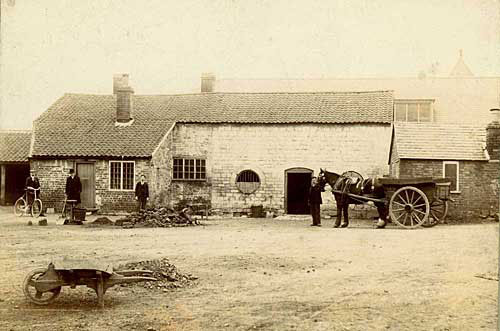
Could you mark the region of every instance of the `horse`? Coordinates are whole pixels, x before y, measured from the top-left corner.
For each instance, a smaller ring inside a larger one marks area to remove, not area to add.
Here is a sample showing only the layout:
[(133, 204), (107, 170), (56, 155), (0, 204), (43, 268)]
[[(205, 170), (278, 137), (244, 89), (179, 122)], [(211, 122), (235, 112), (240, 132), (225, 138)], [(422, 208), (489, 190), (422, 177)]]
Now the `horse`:
[[(351, 203), (356, 205), (363, 204), (367, 201), (360, 199), (351, 198), (348, 193), (362, 196), (367, 195), (379, 199), (385, 197), (382, 185), (374, 178), (363, 179), (362, 176), (355, 172), (348, 172), (343, 175), (321, 169), (317, 178), (322, 188), (328, 183), (335, 192), (333, 192), (337, 207), (337, 217), (333, 227), (337, 228), (339, 227), (343, 228), (348, 227), (349, 223), (348, 208)], [(379, 214), (379, 220), (377, 224), (377, 228), (383, 228), (387, 223), (388, 210), (384, 202), (374, 202)], [(342, 214), (344, 216), (344, 220), (341, 224)]]

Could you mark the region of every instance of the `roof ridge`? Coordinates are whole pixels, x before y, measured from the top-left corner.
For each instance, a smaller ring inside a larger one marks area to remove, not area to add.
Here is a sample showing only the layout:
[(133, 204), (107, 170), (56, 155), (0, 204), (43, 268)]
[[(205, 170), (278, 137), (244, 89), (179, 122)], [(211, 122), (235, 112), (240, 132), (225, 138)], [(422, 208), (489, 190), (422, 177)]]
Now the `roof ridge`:
[[(351, 94), (374, 93), (385, 93), (394, 92), (394, 90), (387, 89), (389, 90), (376, 90), (354, 91), (313, 91), (315, 92), (308, 91), (304, 91), (282, 92), (278, 91), (274, 92), (205, 92), (187, 93), (165, 94), (135, 94), (132, 96), (139, 97), (158, 97), (165, 96), (163, 97), (174, 96), (189, 96), (198, 95), (202, 96), (207, 95), (273, 95), (271, 94), (280, 95), (302, 95), (307, 94), (307, 95), (330, 94)], [(101, 94), (79, 93), (64, 93), (64, 96), (113, 96), (113, 94)]]

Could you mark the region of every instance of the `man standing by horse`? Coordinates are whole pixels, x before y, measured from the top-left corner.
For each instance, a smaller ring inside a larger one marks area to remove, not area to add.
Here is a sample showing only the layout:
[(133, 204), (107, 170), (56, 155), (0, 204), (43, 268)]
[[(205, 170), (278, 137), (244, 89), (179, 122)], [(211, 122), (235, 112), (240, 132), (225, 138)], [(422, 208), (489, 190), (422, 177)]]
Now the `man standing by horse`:
[(312, 177), (311, 182), (311, 186), (309, 190), (308, 200), (312, 217), (312, 222), (311, 226), (321, 226), (321, 221), (320, 208), (322, 201), (321, 192), (324, 191), (318, 181), (316, 177)]

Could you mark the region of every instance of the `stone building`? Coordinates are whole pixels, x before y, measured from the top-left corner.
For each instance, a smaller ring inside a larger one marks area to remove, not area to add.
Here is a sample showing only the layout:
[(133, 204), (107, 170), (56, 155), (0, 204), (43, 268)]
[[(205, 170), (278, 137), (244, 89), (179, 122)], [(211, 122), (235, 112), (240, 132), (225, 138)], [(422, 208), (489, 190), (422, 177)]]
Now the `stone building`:
[(498, 183), (500, 172), (499, 154), (500, 140), (500, 123), (497, 118), (486, 127), (447, 124), (439, 123), (395, 123), (391, 141), (391, 151), (389, 159), (391, 176), (402, 178), (427, 177), (448, 178), (452, 179), (451, 190), (451, 200), (449, 206), (449, 214), (451, 218), (466, 220), (480, 216), (489, 216), (497, 213), (499, 206), (499, 190)]
[(447, 75), (437, 75), (431, 72), (413, 77), (364, 77), (304, 79), (238, 79), (222, 78), (218, 79), (213, 75), (205, 75), (206, 79), (211, 81), (212, 92), (289, 92), (354, 91), (387, 90), (394, 90), (395, 115), (394, 122), (427, 122), (450, 123), (486, 126), (490, 120), (489, 109), (500, 107), (500, 76), (476, 76), (466, 64), (461, 52), (456, 63)]
[(31, 137), (31, 131), (23, 130), (0, 130), (0, 205), (12, 204), (22, 195), (25, 183), (25, 179), (29, 176), (29, 163), (28, 158), (30, 149)]
[(307, 213), (306, 193), (312, 176), (322, 167), (335, 172), (355, 170), (366, 176), (388, 174), (387, 156), (389, 152), (393, 111), (393, 91), (277, 93), (210, 93), (210, 76), (202, 78), (202, 93), (175, 95), (135, 95), (129, 86), (127, 75), (114, 76), (114, 93), (109, 95), (65, 94), (34, 122), (34, 135), (30, 158), (31, 166), (38, 172), (43, 189), (42, 196), (45, 206), (58, 208), (62, 203), (65, 178), (70, 168), (75, 168), (82, 181), (83, 188), (82, 203), (86, 208), (104, 211), (117, 210), (133, 210), (135, 206), (133, 189), (140, 173), (145, 174), (149, 183), (152, 204), (177, 206), (201, 201), (222, 212), (248, 212), (251, 207), (258, 205), (281, 212), (301, 214)]

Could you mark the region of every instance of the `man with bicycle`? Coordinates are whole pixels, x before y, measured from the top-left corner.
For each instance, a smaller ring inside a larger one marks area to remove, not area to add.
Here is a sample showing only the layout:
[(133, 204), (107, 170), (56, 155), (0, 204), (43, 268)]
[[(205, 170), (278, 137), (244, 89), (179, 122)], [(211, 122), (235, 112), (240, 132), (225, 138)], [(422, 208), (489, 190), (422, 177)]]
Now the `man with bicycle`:
[[(40, 189), (40, 185), (39, 180), (35, 175), (36, 173), (34, 169), (30, 169), (30, 176), (26, 178), (25, 185), (25, 190), (27, 190), (27, 200), (28, 208), (30, 208), (33, 203), (35, 195), (34, 189)], [(40, 191), (39, 190), (38, 195), (39, 196), (40, 195)]]

